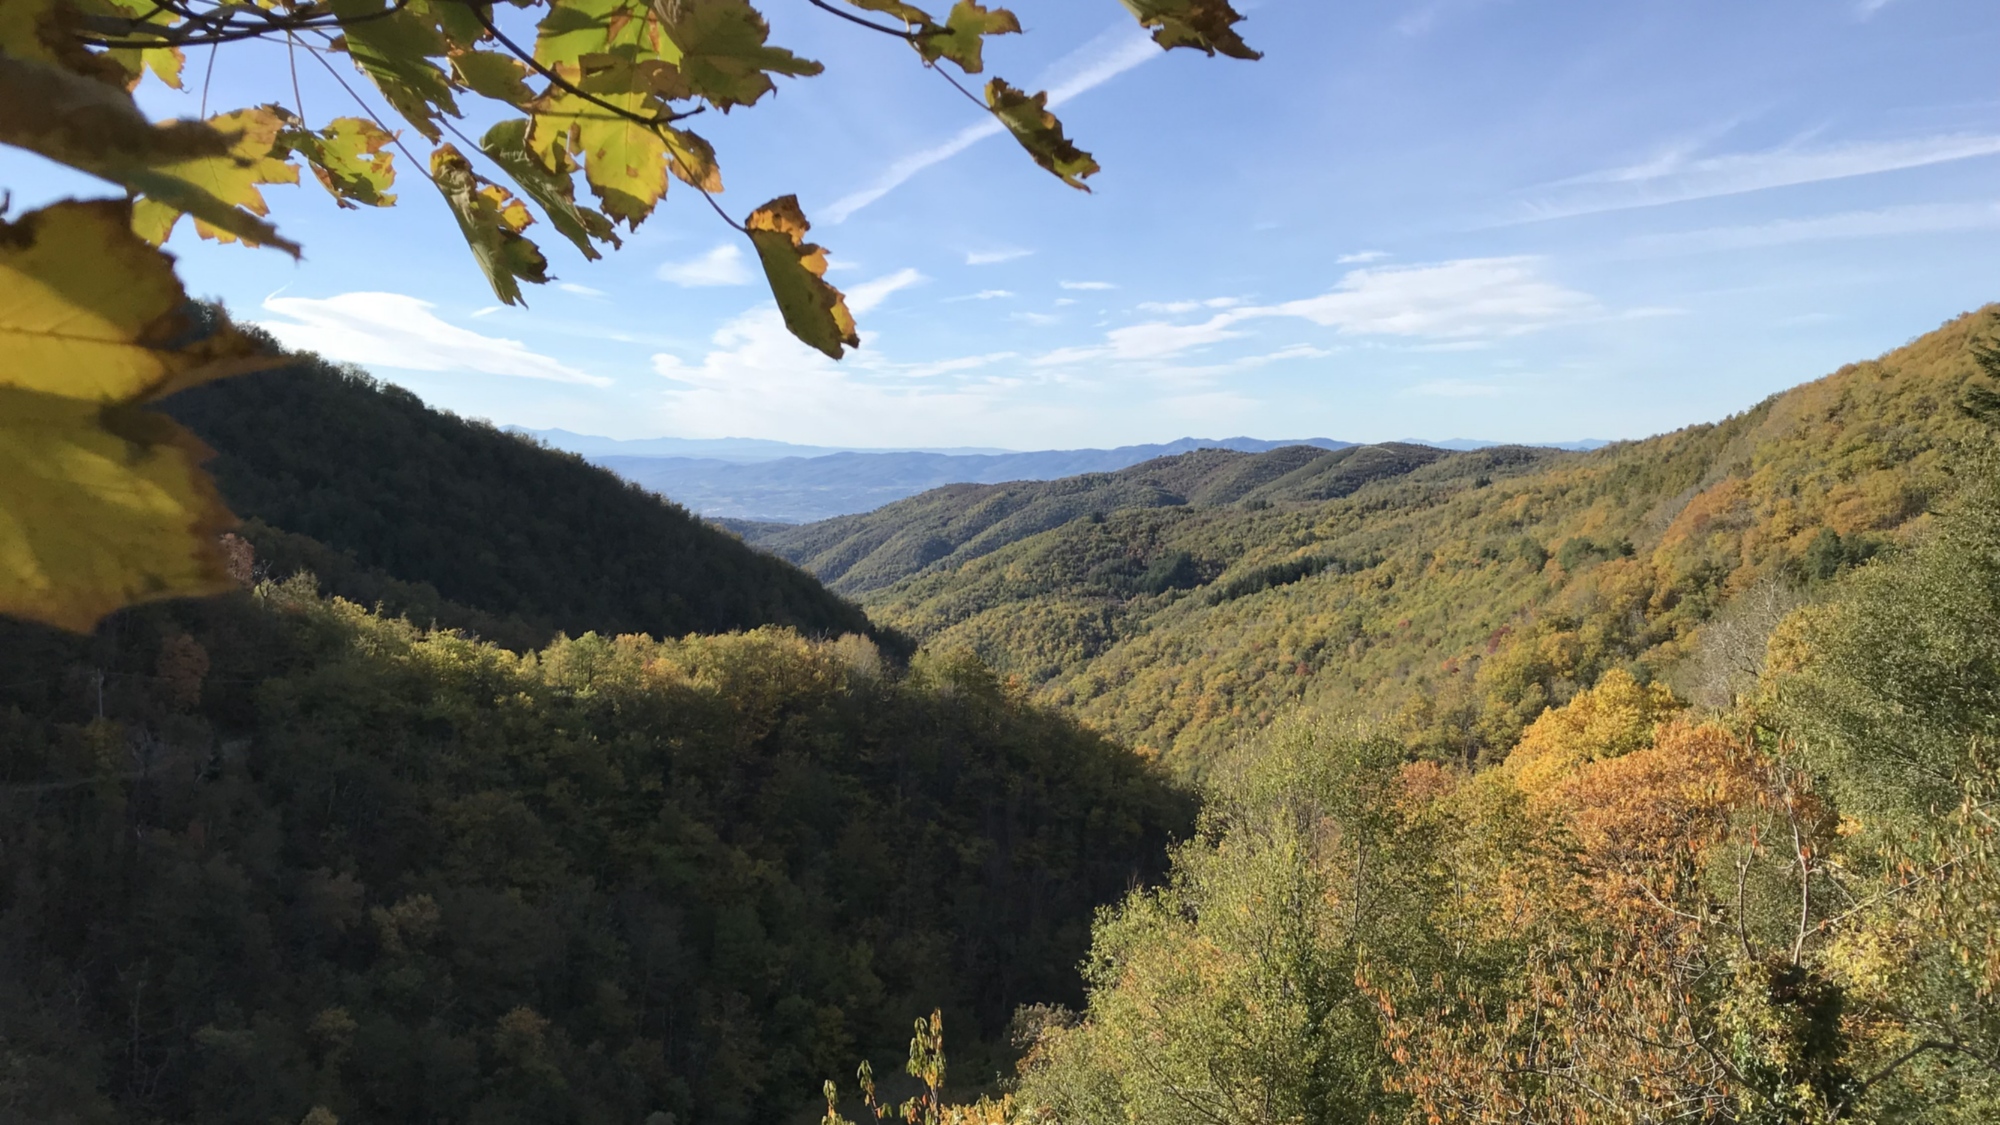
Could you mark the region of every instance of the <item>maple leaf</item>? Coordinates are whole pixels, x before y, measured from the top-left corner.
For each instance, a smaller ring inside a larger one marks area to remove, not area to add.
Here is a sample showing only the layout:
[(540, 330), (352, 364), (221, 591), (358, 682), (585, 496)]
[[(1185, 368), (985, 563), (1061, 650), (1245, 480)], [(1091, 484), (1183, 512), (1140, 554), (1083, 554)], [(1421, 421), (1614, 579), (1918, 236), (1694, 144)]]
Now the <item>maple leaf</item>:
[(677, 67), (690, 90), (720, 110), (753, 103), (775, 88), (770, 74), (806, 77), (822, 73), (823, 65), (767, 44), (769, 25), (746, 0), (679, 0), (662, 6), (665, 40), (660, 53), (663, 59)]
[(173, 171), (213, 157), (228, 157), (241, 140), (201, 122), (177, 121), (156, 125), (145, 119), (124, 90), (35, 60), (0, 54), (0, 142), (17, 146), (119, 185), (252, 243), (281, 249), (297, 257), (299, 248), (257, 215), (229, 203)]
[(536, 96), (525, 81), (530, 71), (522, 62), (510, 55), (487, 51), (457, 50), (449, 55), (452, 71), (458, 81), (474, 93), (515, 106), (525, 106)]
[(840, 291), (823, 281), (828, 261), (822, 247), (803, 241), (810, 227), (794, 195), (775, 199), (754, 211), (746, 221), (747, 232), (757, 250), (787, 328), (800, 340), (837, 360), (843, 357), (843, 347), (859, 347), (855, 321)]
[(481, 150), (508, 173), (518, 187), (544, 209), (552, 227), (574, 244), (590, 260), (601, 256), (593, 243), (604, 242), (620, 245), (615, 226), (602, 213), (575, 203), (572, 175), (574, 168), (560, 149), (555, 153), (560, 171), (549, 169), (529, 150), (526, 141), (529, 123), (525, 118), (497, 123), (481, 139)]
[(1232, 26), (1244, 19), (1227, 0), (1120, 0), (1145, 27), (1154, 28), (1154, 39), (1165, 49), (1185, 47), (1201, 50), (1212, 56), (1219, 53), (1238, 59), (1255, 60), (1262, 57), (1261, 53), (1251, 49)]
[(997, 78), (988, 83), (985, 92), (988, 105), (1037, 164), (1079, 190), (1090, 190), (1083, 180), (1101, 170), (1097, 162), (1065, 137), (1060, 122), (1046, 110), (1047, 92), (1040, 92), (1031, 97)]
[(509, 305), (523, 302), (518, 279), (541, 285), (547, 282), (547, 262), (535, 244), (520, 233), (534, 221), (526, 206), (504, 189), (478, 176), (468, 161), (453, 145), (445, 144), (432, 153), (431, 175), (450, 207), (465, 238), (498, 298)]
[(63, 201), (0, 225), (0, 343), (10, 360), (0, 371), (0, 611), (71, 629), (86, 630), (106, 613), (139, 600), (217, 592), (231, 585), (215, 534), (234, 523), (199, 464), (209, 453), (172, 420), (138, 409), (162, 395), (204, 381), (272, 365), (232, 328), (200, 333), (168, 257), (133, 234), (130, 204), (123, 200)]
[[(277, 140), (293, 119), (287, 111), (270, 106), (235, 111), (210, 118), (208, 124), (219, 133), (235, 138), (227, 152), (162, 166), (154, 170), (179, 182), (194, 185), (223, 203), (261, 217), (268, 214), (268, 207), (258, 189), (261, 184), (298, 183), (298, 169), (287, 161), (290, 154)], [(168, 202), (152, 198), (150, 192), (135, 209), (135, 227), (145, 239), (157, 245), (165, 242), (183, 212)], [(196, 228), (200, 237), (233, 243), (239, 235), (196, 215)], [(245, 241), (255, 246), (255, 237), (246, 237)]]
[(318, 180), (340, 207), (351, 209), (357, 204), (380, 207), (392, 205), (397, 197), (387, 191), (396, 181), (392, 154), (387, 148), (394, 137), (367, 118), (344, 117), (332, 120), (324, 129), (314, 131), (294, 126), (281, 134), (278, 143), (304, 157)]
[(1022, 29), (1014, 13), (1004, 8), (989, 10), (974, 0), (957, 0), (946, 26), (920, 33), (914, 44), (928, 63), (942, 58), (949, 59), (971, 75), (983, 71), (983, 41), (986, 36), (1020, 33)]
[(459, 117), (450, 77), (432, 59), (448, 56), (451, 44), (434, 19), (423, 19), (415, 8), (394, 9), (381, 0), (330, 0), (331, 8), (340, 20), (347, 53), (401, 116), (433, 143), (440, 138), (439, 120), (444, 116)]

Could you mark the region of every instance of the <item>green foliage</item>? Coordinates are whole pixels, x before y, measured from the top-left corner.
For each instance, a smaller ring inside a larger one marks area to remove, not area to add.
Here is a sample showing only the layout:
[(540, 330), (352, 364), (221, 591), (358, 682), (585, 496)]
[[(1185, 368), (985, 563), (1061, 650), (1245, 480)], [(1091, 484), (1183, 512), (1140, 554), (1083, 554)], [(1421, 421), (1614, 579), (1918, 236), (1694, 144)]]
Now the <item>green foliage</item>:
[(802, 1108), (825, 1073), (900, 1046), (907, 1011), (939, 1005), (990, 1042), (1018, 1004), (1067, 998), (1093, 909), (1150, 875), (1169, 836), (1187, 827), (1188, 801), (1129, 755), (1011, 693), (972, 662), (928, 658), (897, 674), (864, 637), (815, 644), (782, 629), (680, 641), (586, 635), (526, 655), (372, 616), (296, 583), (121, 615), (96, 639), (5, 625), (0, 662), (0, 1109), (10, 1119), (265, 1125), (323, 1111), (344, 1121), (562, 1122), (770, 1121)]
[[(899, 653), (901, 646), (803, 573), (712, 528), (680, 509), (574, 457), (430, 408), (409, 393), (308, 355), (290, 357), (284, 369), (217, 383), (174, 397), (165, 408), (218, 452), (211, 466), (227, 502), (241, 514), (322, 544), (360, 568), (431, 587), (445, 601), (521, 625), (501, 634), (399, 596), (393, 608), (536, 647), (558, 631), (677, 635), (786, 625), (811, 634), (870, 633)], [(332, 571), (319, 571), (331, 590), (371, 605), (384, 596), (369, 587), (336, 584)]]

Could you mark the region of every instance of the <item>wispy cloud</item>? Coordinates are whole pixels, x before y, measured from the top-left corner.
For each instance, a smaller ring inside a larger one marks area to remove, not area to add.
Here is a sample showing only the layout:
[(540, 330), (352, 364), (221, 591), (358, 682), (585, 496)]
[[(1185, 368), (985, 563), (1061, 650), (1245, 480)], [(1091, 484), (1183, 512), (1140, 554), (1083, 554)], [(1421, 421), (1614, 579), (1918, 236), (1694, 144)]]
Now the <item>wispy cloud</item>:
[(985, 251), (971, 251), (966, 253), (966, 265), (974, 266), (1003, 263), (1027, 257), (1033, 254), (1033, 250), (1014, 248)]
[(1868, 175), (2000, 154), (2000, 134), (1957, 133), (1889, 140), (1859, 141), (1817, 146), (1792, 145), (1769, 150), (1698, 157), (1682, 149), (1637, 164), (1602, 170), (1547, 184), (1524, 204), (1518, 220), (1532, 221), (1667, 204)]
[(1136, 307), (1142, 311), (1172, 315), (1183, 314), (1204, 309), (1225, 309), (1235, 307), (1244, 303), (1241, 298), (1226, 297), (1204, 300), (1188, 300), (1168, 302), (1141, 302)]
[(337, 361), (418, 371), (462, 371), (597, 386), (610, 386), (611, 380), (586, 373), (554, 358), (531, 351), (519, 341), (483, 335), (450, 324), (434, 316), (432, 304), (407, 295), (383, 292), (354, 292), (323, 299), (272, 296), (263, 302), (263, 309), (289, 319), (258, 322), (286, 347), (314, 351)]
[[(1350, 271), (1326, 294), (1269, 305), (1226, 308), (1197, 325), (1150, 322), (1111, 329), (1101, 344), (1056, 349), (1035, 359), (1037, 366), (1052, 367), (1088, 362), (1139, 362), (1163, 360), (1246, 335), (1242, 325), (1257, 319), (1297, 318), (1337, 330), (1344, 335), (1407, 337), (1462, 343), (1519, 335), (1601, 314), (1596, 299), (1541, 276), (1539, 259), (1528, 257), (1459, 259), (1431, 265), (1367, 268)], [(1166, 311), (1181, 311), (1182, 306), (1168, 305)]]
[(1895, 1), (1893, 0), (1859, 0), (1853, 7), (1857, 18), (1865, 21)]
[(749, 284), (754, 277), (739, 246), (725, 242), (705, 254), (689, 261), (664, 263), (658, 269), (657, 276), (662, 280), (685, 287), (723, 287)]
[(947, 299), (947, 303), (956, 303), (970, 301), (982, 301), (1011, 298), (1015, 296), (1013, 292), (1002, 289), (988, 289), (971, 294), (967, 294)]
[(1378, 250), (1366, 250), (1340, 255), (1335, 259), (1337, 264), (1365, 264), (1384, 259), (1390, 256), (1387, 252)]
[(849, 288), (845, 294), (847, 307), (856, 315), (865, 314), (880, 306), (888, 297), (897, 292), (928, 280), (922, 273), (912, 268), (906, 268), (892, 274)]
[[(1051, 67), (1036, 84), (1048, 89), (1050, 107), (1058, 106), (1162, 54), (1152, 39), (1122, 23)], [(836, 200), (822, 211), (829, 223), (839, 224), (880, 199), (922, 171), (955, 156), (987, 138), (1001, 134), (1005, 128), (990, 115), (966, 127), (947, 140), (894, 161), (872, 184)]]
[(1059, 283), (1061, 289), (1075, 291), (1105, 291), (1117, 289), (1116, 284), (1100, 281), (1078, 281), (1064, 280)]
[(556, 288), (567, 293), (590, 298), (602, 298), (608, 295), (604, 291), (579, 284), (567, 282), (557, 282)]
[(1962, 204), (1918, 204), (1742, 225), (1643, 235), (1628, 240), (1627, 247), (1641, 253), (1693, 253), (1763, 247), (1797, 243), (2000, 229), (2000, 202)]

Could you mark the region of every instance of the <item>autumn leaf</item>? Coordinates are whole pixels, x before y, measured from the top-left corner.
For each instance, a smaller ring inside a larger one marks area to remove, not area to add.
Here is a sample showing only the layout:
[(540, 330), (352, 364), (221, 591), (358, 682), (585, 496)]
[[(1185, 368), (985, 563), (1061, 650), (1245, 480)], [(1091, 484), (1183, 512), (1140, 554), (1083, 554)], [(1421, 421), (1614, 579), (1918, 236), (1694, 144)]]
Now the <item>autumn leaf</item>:
[(66, 0), (65, 6), (73, 16), (89, 18), (100, 30), (108, 21), (124, 21), (124, 25), (114, 34), (117, 39), (139, 41), (154, 37), (163, 40), (159, 47), (123, 47), (108, 49), (95, 57), (115, 64), (123, 74), (128, 89), (137, 84), (148, 70), (170, 88), (180, 89), (185, 58), (182, 51), (164, 42), (164, 35), (181, 21), (181, 17), (150, 0)]
[(901, 0), (846, 0), (849, 4), (862, 10), (887, 14), (903, 20), (908, 24), (914, 26), (935, 26), (935, 20), (924, 10)]
[(536, 96), (525, 81), (530, 71), (522, 62), (510, 55), (489, 51), (459, 50), (449, 56), (455, 78), (474, 93), (515, 106), (525, 106)]
[(199, 184), (174, 173), (173, 168), (194, 166), (208, 158), (229, 156), (243, 138), (224, 133), (203, 122), (177, 121), (156, 125), (144, 118), (125, 91), (47, 64), (0, 54), (0, 142), (20, 147), (114, 183), (252, 243), (279, 248), (297, 257), (299, 248), (259, 216), (216, 197)]
[(1091, 155), (1078, 148), (1064, 136), (1060, 122), (1046, 110), (1047, 92), (1040, 92), (1031, 97), (997, 78), (989, 81), (985, 92), (988, 105), (1037, 164), (1079, 190), (1089, 190), (1083, 180), (1101, 170)]
[(215, 534), (235, 523), (198, 465), (209, 453), (173, 421), (138, 407), (183, 387), (273, 364), (230, 327), (201, 333), (167, 257), (132, 233), (131, 205), (122, 200), (59, 203), (0, 225), (0, 348), (9, 360), (0, 370), (0, 611), (75, 630), (87, 630), (106, 613), (139, 600), (214, 593), (230, 586)]
[[(290, 151), (278, 144), (279, 134), (290, 124), (291, 114), (270, 105), (225, 113), (209, 119), (208, 124), (219, 133), (235, 138), (227, 152), (163, 166), (153, 171), (180, 183), (192, 184), (225, 204), (261, 217), (269, 213), (259, 185), (299, 182), (298, 169), (288, 162)], [(157, 245), (164, 243), (183, 212), (168, 202), (147, 196), (135, 210), (135, 227), (143, 237)], [(204, 238), (233, 243), (239, 236), (196, 215), (196, 231)], [(245, 241), (255, 246), (257, 240), (245, 237)]]
[(1021, 33), (1021, 27), (1014, 13), (1004, 8), (989, 10), (974, 0), (957, 0), (945, 26), (919, 35), (915, 44), (926, 61), (934, 62), (941, 58), (949, 59), (971, 75), (983, 71), (983, 41), (986, 36)]
[(1145, 27), (1153, 28), (1155, 41), (1165, 49), (1185, 47), (1201, 50), (1212, 56), (1219, 53), (1238, 59), (1255, 60), (1262, 57), (1261, 53), (1251, 49), (1234, 29), (1234, 25), (1244, 19), (1227, 0), (1121, 0)]
[(735, 106), (752, 104), (774, 89), (772, 73), (804, 78), (822, 73), (823, 65), (767, 44), (769, 28), (762, 16), (744, 0), (677, 0), (660, 6), (666, 38), (660, 52), (663, 59), (677, 67), (691, 91), (724, 112)]
[(526, 145), (529, 123), (525, 118), (495, 124), (481, 139), (481, 150), (509, 174), (517, 186), (541, 207), (555, 230), (569, 240), (590, 260), (601, 256), (593, 243), (604, 242), (620, 245), (615, 226), (602, 213), (576, 204), (571, 174), (573, 170), (565, 153), (557, 150), (561, 171), (547, 169)]
[(460, 229), (498, 297), (507, 304), (520, 304), (522, 299), (518, 279), (541, 285), (547, 282), (547, 262), (535, 244), (520, 234), (533, 220), (525, 205), (502, 188), (478, 176), (464, 156), (448, 143), (432, 153), (432, 176), (459, 223)]
[(392, 155), (387, 147), (394, 137), (367, 118), (344, 117), (332, 120), (324, 129), (314, 131), (294, 126), (280, 135), (279, 143), (304, 157), (317, 179), (342, 208), (352, 208), (357, 204), (380, 207), (392, 205), (397, 197), (387, 191), (396, 181)]
[(843, 346), (859, 347), (855, 321), (841, 293), (823, 280), (828, 265), (823, 248), (803, 241), (810, 228), (794, 196), (783, 196), (755, 210), (746, 221), (747, 232), (757, 250), (787, 328), (800, 340), (835, 359), (843, 358)]
[(330, 0), (330, 6), (340, 20), (347, 52), (397, 112), (433, 143), (440, 138), (439, 121), (444, 116), (459, 116), (450, 78), (432, 59), (446, 57), (451, 47), (434, 20), (423, 19), (415, 10), (393, 8), (383, 0)]

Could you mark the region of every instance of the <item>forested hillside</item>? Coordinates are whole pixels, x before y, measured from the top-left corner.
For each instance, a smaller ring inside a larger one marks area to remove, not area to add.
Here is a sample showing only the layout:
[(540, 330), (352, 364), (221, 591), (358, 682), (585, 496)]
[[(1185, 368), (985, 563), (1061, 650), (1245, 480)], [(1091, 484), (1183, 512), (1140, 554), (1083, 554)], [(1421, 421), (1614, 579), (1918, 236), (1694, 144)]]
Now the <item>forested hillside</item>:
[(1190, 803), (1130, 754), (1006, 690), (976, 664), (928, 658), (901, 672), (859, 635), (813, 643), (785, 630), (669, 641), (589, 634), (528, 655), (374, 616), (296, 583), (124, 612), (89, 639), (0, 622), (0, 1120), (75, 1125), (420, 1122), (769, 1122), (790, 1115), (855, 1058), (898, 1055), (913, 1013), (944, 1007), (962, 1047), (975, 1035), (997, 1042), (1017, 1004), (1073, 999), (1093, 909), (1157, 873), (1169, 838), (1187, 829)]
[[(428, 407), (408, 392), (304, 354), (282, 369), (210, 384), (170, 398), (165, 407), (218, 452), (210, 466), (235, 512), (259, 520), (245, 531), (267, 562), (295, 561), (314, 570), (333, 591), (374, 604), (396, 580), (406, 585), (390, 607), (415, 614), (431, 610), (446, 624), (493, 629), (481, 634), (534, 648), (560, 632), (646, 633), (673, 636), (783, 625), (818, 636), (873, 631), (865, 616), (792, 566), (753, 550), (666, 502), (576, 457)], [(333, 550), (270, 534), (268, 527), (306, 538)]]
[(838, 591), (858, 595), (885, 587), (924, 571), (943, 572), (1055, 527), (1124, 510), (1243, 504), (1254, 508), (1347, 495), (1369, 482), (1406, 473), (1446, 455), (1444, 451), (1404, 444), (1326, 448), (1299, 445), (1254, 454), (1215, 448), (1151, 460), (1117, 472), (1085, 474), (1053, 481), (1020, 481), (998, 485), (954, 485), (864, 513), (794, 528), (747, 529), (753, 541), (806, 567)]
[(863, 517), (831, 521), (765, 540), (862, 596), (876, 619), (942, 649), (964, 646), (1120, 740), (1193, 770), (1294, 704), (1389, 719), (1428, 754), (1471, 762), (1503, 755), (1535, 716), (1617, 667), (1644, 679), (1672, 676), (1685, 693), (1727, 697), (1741, 675), (1716, 628), (1705, 648), (1695, 632), (1713, 618), (1775, 607), (1797, 583), (1821, 582), (1907, 536), (1954, 483), (1955, 462), (1979, 430), (1955, 405), (1976, 370), (1971, 345), (1997, 330), (1994, 311), (1966, 315), (1898, 350), (1782, 394), (1728, 420), (1582, 454), (1500, 448), (1453, 455), (1406, 448), (1382, 450), (1395, 468), (1311, 498), (1286, 482), (1343, 454), (1269, 453), (1311, 458), (1307, 466), (1247, 490), (1179, 491), (1169, 482), (1253, 471), (1265, 459), (1203, 453), (1152, 464), (1116, 487), (1086, 478), (1018, 489), (940, 490)]

